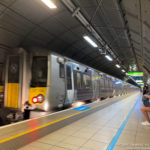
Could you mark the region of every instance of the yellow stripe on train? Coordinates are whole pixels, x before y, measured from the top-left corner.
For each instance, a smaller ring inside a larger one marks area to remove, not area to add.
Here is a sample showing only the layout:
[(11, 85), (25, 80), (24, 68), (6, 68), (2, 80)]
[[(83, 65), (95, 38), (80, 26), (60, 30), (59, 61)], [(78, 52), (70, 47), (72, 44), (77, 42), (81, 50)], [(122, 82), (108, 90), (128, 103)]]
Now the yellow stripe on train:
[(18, 108), (19, 94), (19, 83), (8, 83), (7, 86), (7, 94), (6, 107), (17, 108)]
[(3, 93), (4, 91), (4, 86), (0, 85), (0, 93)]

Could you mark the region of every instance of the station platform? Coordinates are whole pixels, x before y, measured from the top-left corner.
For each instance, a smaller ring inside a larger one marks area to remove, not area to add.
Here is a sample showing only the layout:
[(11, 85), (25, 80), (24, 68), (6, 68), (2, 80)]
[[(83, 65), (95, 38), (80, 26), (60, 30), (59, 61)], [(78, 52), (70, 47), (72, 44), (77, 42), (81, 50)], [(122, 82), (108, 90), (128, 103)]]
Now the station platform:
[(23, 150), (109, 150), (116, 149), (114, 150), (137, 149), (150, 149), (150, 127), (141, 125), (141, 122), (145, 120), (140, 110), (142, 104), (141, 99), (142, 97), (140, 93), (133, 93), (129, 95), (117, 97), (99, 102), (95, 102), (87, 105), (81, 109), (70, 109), (59, 112), (42, 117), (6, 126), (0, 128), (0, 150), (16, 150), (14, 149)]

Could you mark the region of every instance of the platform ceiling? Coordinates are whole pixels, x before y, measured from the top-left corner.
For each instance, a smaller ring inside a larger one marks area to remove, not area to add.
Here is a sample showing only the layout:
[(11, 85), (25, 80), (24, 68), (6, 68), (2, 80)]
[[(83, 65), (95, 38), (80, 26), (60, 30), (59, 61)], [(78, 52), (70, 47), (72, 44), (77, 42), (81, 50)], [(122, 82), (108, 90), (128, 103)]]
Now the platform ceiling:
[[(53, 10), (48, 8), (41, 0), (0, 0), (0, 61), (3, 62), (4, 58), (4, 54), (11, 52), (16, 47), (23, 47), (27, 49), (33, 46), (39, 46), (69, 57), (97, 69), (108, 73), (120, 78), (124, 78), (124, 73), (119, 69), (115, 67), (116, 61), (110, 62), (101, 54), (97, 48), (92, 48), (83, 38), (83, 34), (87, 33), (86, 29), (76, 17), (72, 17), (72, 13), (64, 4), (61, 0), (52, 0), (57, 5), (57, 9)], [(89, 22), (103, 39), (111, 48), (119, 60), (120, 65), (127, 71), (144, 71), (146, 75), (150, 72), (150, 19), (149, 20), (150, 12), (150, 0), (79, 0), (65, 0), (72, 2)]]

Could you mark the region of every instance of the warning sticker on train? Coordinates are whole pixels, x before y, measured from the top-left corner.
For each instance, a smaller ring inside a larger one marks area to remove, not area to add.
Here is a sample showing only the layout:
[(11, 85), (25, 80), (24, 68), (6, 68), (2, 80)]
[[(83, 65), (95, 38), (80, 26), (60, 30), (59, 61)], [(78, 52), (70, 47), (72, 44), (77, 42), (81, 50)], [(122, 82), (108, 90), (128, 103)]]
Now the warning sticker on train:
[(16, 64), (11, 64), (10, 69), (11, 73), (15, 74), (16, 73), (18, 69), (18, 65)]
[(91, 108), (92, 107), (83, 106), (78, 107), (74, 108), (74, 110), (83, 111), (84, 111)]

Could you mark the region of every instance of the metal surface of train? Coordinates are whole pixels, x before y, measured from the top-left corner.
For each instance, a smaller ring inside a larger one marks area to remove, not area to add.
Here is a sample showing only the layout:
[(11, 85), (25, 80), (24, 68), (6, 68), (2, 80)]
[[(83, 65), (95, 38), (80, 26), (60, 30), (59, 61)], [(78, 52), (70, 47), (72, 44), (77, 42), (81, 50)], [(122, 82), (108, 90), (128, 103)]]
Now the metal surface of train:
[(16, 49), (16, 53), (8, 56), (6, 60), (7, 60), (5, 70), (4, 99), (4, 106), (14, 108), (23, 109), (24, 105), (27, 101), (31, 104), (33, 108), (41, 109), (47, 111), (53, 108), (60, 108), (64, 106), (72, 104), (79, 101), (86, 101), (90, 100), (93, 101), (99, 99), (99, 100), (108, 97), (123, 95), (133, 91), (138, 90), (138, 88), (128, 83), (122, 81), (107, 74), (97, 70), (91, 68), (87, 66), (76, 62), (68, 58), (60, 56), (42, 49), (38, 49), (34, 48), (29, 52), (24, 51), (26, 50), (19, 48), (21, 49)]

